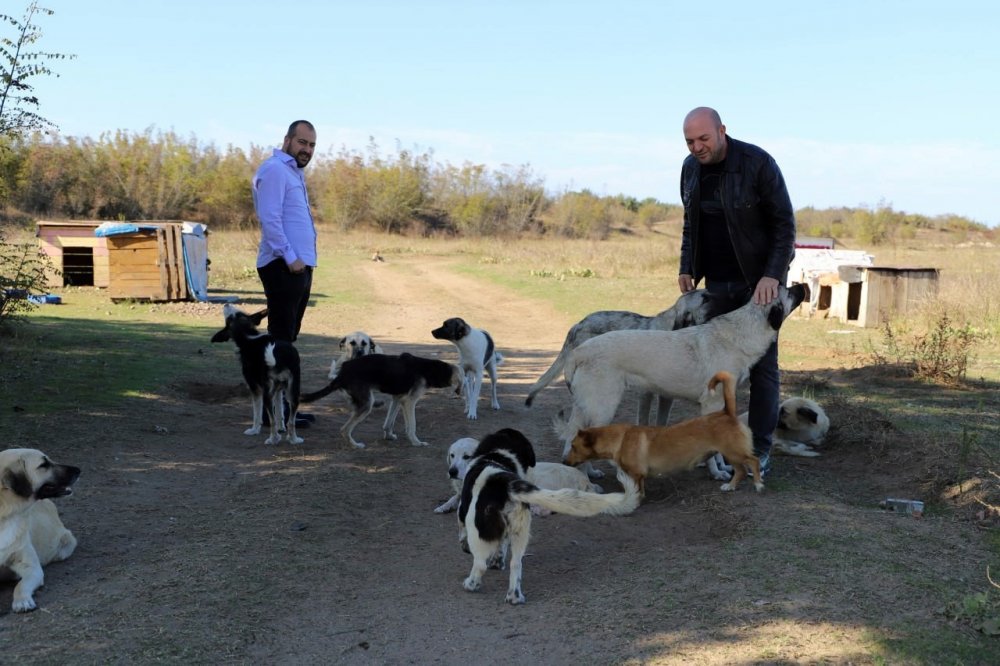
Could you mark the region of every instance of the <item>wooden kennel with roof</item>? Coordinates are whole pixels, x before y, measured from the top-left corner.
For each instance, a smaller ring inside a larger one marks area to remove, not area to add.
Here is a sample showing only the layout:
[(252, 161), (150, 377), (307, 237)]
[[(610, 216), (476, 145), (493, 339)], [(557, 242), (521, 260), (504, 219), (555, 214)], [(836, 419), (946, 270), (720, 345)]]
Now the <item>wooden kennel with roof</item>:
[(106, 238), (95, 236), (95, 229), (102, 223), (85, 221), (39, 221), (35, 227), (40, 249), (47, 255), (57, 272), (50, 272), (47, 276), (47, 288), (54, 289), (69, 286), (109, 287), (109, 269), (108, 250)]
[(181, 223), (153, 223), (141, 222), (135, 231), (107, 236), (109, 274), (108, 295), (115, 300), (132, 299), (158, 301), (188, 300), (188, 288), (186, 276)]

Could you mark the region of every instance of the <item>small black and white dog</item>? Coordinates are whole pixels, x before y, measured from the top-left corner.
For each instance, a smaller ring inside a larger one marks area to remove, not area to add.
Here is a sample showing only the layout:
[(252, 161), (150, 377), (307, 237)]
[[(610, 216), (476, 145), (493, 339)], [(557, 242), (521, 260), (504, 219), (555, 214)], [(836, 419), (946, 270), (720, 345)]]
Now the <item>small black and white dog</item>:
[(391, 396), (391, 402), (383, 427), (384, 438), (391, 440), (397, 439), (393, 429), (397, 415), (402, 407), (407, 438), (415, 446), (424, 446), (428, 443), (418, 440), (416, 433), (415, 406), (428, 388), (446, 388), (457, 385), (463, 380), (458, 367), (440, 360), (419, 357), (406, 353), (398, 356), (378, 354), (364, 355), (344, 362), (328, 385), (320, 390), (302, 395), (301, 402), (309, 403), (338, 390), (346, 392), (351, 400), (353, 412), (341, 429), (342, 434), (357, 448), (364, 448), (365, 444), (354, 439), (352, 434), (355, 427), (369, 415), (373, 408), (375, 391)]
[(473, 555), (473, 566), (463, 585), (467, 591), (480, 589), (482, 577), (488, 567), (503, 569), (509, 548), (511, 552), (509, 584), (505, 600), (512, 604), (525, 603), (525, 597), (521, 588), (522, 562), (530, 537), (531, 514), (529, 504), (538, 505), (553, 512), (585, 517), (601, 514), (623, 515), (633, 512), (640, 502), (638, 487), (628, 475), (619, 471), (618, 478), (624, 489), (621, 493), (600, 494), (573, 489), (543, 490), (525, 480), (526, 471), (537, 464), (532, 444), (519, 430), (505, 428), (484, 438), (477, 448), (467, 470), (459, 502), (458, 512), (460, 541), (465, 549)]
[(494, 410), (500, 410), (497, 394), (497, 368), (503, 361), (503, 356), (495, 348), (492, 337), (484, 330), (472, 327), (462, 319), (457, 317), (445, 320), (442, 326), (431, 331), (434, 338), (452, 342), (459, 351), (459, 365), (464, 374), (463, 391), (466, 407), (467, 419), (477, 419), (477, 406), (482, 385), (484, 372), (488, 373), (491, 383), (491, 405)]
[(282, 403), (284, 399), (289, 405), (287, 433), (288, 443), (301, 444), (304, 440), (296, 435), (295, 422), (299, 404), (300, 380), (300, 360), (298, 352), (292, 343), (276, 339), (268, 333), (259, 332), (257, 327), (267, 315), (266, 309), (253, 314), (247, 314), (229, 303), (222, 308), (226, 326), (210, 338), (213, 343), (231, 340), (235, 343), (241, 363), (242, 373), (251, 393), (253, 425), (243, 433), (256, 436), (261, 430), (264, 411), (266, 407), (270, 425), (270, 436), (265, 440), (265, 444), (278, 444), (281, 439), (281, 432), (285, 432)]

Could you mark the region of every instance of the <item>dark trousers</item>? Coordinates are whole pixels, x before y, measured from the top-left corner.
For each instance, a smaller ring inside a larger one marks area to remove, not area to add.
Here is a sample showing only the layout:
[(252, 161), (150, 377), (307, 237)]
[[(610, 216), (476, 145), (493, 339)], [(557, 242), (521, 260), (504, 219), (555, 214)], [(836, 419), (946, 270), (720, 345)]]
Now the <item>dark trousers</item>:
[(277, 259), (257, 269), (265, 294), (268, 308), (267, 325), (268, 332), (276, 338), (292, 342), (296, 341), (311, 292), (312, 268), (308, 267), (301, 273), (291, 273), (283, 259)]
[[(770, 452), (772, 441), (772, 434), (778, 423), (780, 398), (780, 377), (778, 365), (778, 347), (776, 339), (763, 356), (749, 371), (750, 393), (748, 423), (753, 435), (754, 453), (759, 456)], [(705, 287), (709, 293), (728, 297), (738, 305), (747, 304), (753, 297), (753, 288), (742, 281), (734, 282), (712, 281), (706, 280)]]

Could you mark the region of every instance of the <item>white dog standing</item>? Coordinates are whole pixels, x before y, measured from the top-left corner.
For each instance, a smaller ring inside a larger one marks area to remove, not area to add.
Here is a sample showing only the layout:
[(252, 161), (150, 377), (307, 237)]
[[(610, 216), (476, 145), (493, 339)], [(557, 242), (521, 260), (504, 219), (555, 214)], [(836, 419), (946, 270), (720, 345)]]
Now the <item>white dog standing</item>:
[(503, 356), (496, 350), (492, 337), (484, 330), (472, 327), (462, 319), (457, 317), (445, 320), (441, 327), (431, 331), (433, 338), (452, 342), (459, 351), (459, 366), (464, 374), (463, 390), (466, 406), (467, 419), (477, 419), (477, 406), (482, 384), (484, 372), (489, 375), (491, 383), (491, 405), (494, 410), (499, 410), (500, 406), (497, 395), (497, 368), (503, 361)]
[[(722, 396), (714, 394), (706, 388), (715, 372), (724, 371), (738, 378), (760, 359), (777, 336), (783, 320), (807, 297), (806, 288), (802, 285), (779, 287), (779, 297), (765, 306), (750, 303), (701, 325), (670, 331), (646, 330), (622, 330), (608, 332), (585, 341), (570, 354), (563, 372), (573, 399), (569, 416), (560, 415), (555, 418), (564, 443), (565, 458), (579, 429), (610, 424), (626, 389), (630, 387), (659, 395), (699, 402), (702, 415), (721, 409)], [(730, 476), (709, 458), (709, 467), (713, 478), (728, 481)]]

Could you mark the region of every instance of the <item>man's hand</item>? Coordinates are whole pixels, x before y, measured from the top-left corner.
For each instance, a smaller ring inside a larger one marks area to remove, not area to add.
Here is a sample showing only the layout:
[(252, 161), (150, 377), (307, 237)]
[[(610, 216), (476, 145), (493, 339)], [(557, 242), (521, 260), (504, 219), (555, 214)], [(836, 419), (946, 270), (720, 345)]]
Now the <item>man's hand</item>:
[(779, 283), (776, 279), (768, 277), (762, 277), (756, 286), (753, 298), (753, 302), (758, 305), (770, 304), (777, 296)]
[(681, 274), (678, 278), (678, 283), (681, 293), (686, 293), (695, 289), (695, 284), (691, 275)]
[(301, 259), (297, 258), (289, 265), (289, 271), (294, 274), (298, 274), (304, 272), (306, 267), (305, 263)]

